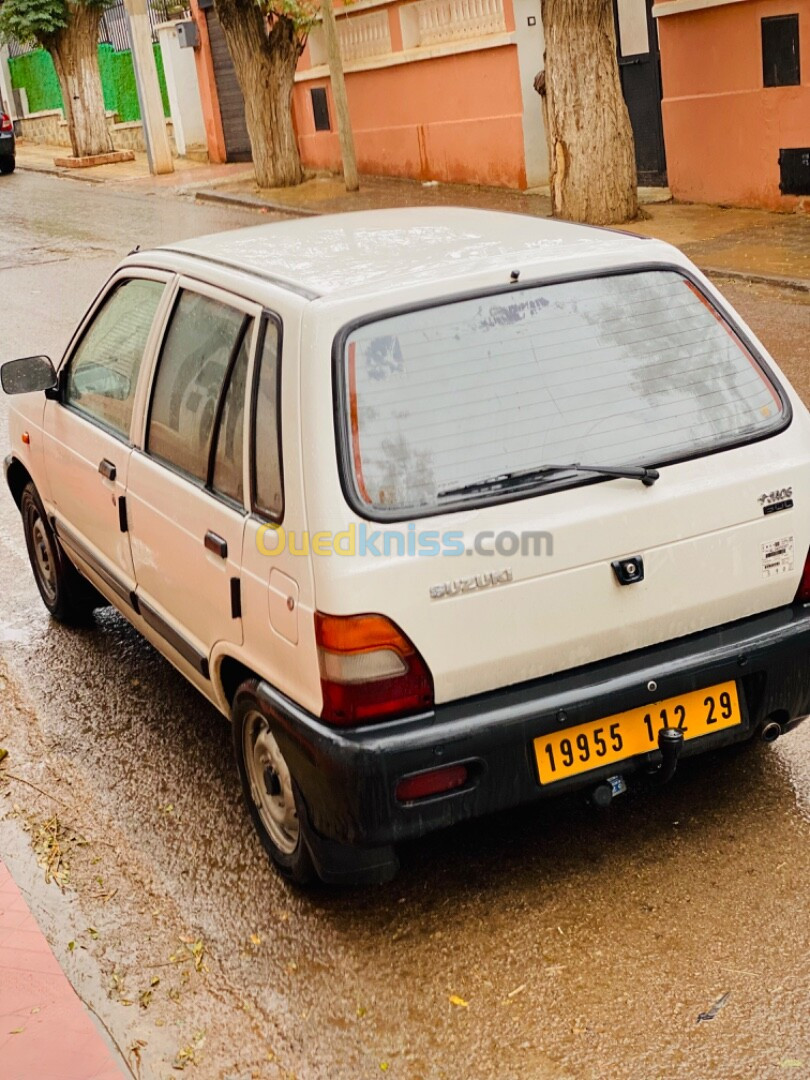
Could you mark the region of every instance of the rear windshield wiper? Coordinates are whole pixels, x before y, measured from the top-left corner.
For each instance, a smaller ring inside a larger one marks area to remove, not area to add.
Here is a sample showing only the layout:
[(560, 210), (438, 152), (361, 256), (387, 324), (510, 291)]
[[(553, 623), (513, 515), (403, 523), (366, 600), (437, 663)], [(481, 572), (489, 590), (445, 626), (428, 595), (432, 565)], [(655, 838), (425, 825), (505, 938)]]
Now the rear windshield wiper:
[(573, 463), (564, 465), (558, 464), (548, 464), (530, 469), (509, 472), (441, 491), (437, 497), (444, 498), (493, 490), (503, 490), (524, 485), (552, 474), (569, 472), (580, 473), (592, 473), (605, 476), (640, 480), (646, 486), (652, 486), (660, 475), (657, 469), (641, 466), (593, 466)]

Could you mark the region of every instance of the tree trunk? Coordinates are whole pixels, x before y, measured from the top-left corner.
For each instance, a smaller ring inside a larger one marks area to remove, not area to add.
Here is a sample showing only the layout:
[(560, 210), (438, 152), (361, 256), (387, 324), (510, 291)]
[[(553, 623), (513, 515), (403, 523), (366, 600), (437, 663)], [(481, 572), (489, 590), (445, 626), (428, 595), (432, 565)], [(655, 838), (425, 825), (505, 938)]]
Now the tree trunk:
[(612, 0), (541, 0), (545, 42), (545, 100), (550, 148), (550, 183), (554, 216), (596, 225), (616, 224), (636, 218), (638, 211), (634, 142), (629, 117), (620, 84)]
[(52, 57), (61, 88), (65, 114), (73, 155), (79, 157), (108, 153), (114, 149), (107, 125), (98, 60), (98, 34), (102, 8), (81, 3), (69, 3), (69, 26), (51, 35), (45, 44)]
[(285, 187), (301, 183), (303, 175), (292, 116), (292, 99), (295, 71), (303, 46), (292, 20), (284, 16), (275, 17), (268, 33), (266, 19), (255, 0), (216, 0), (216, 7), (244, 98), (246, 124), (250, 140), (257, 183), (259, 187)]

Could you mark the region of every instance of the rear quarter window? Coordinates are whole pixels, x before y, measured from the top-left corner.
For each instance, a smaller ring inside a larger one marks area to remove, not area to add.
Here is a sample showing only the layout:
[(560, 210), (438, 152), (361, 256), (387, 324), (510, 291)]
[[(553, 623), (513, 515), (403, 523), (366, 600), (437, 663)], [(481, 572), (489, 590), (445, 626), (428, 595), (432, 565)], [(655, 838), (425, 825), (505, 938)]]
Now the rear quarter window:
[(785, 421), (784, 405), (775, 385), (739, 335), (692, 282), (675, 270), (655, 269), (539, 286), (392, 315), (352, 329), (344, 338), (338, 360), (341, 434), (349, 488), (359, 509), (385, 518), (427, 513), (483, 500), (482, 492), (447, 500), (442, 493), (504, 473), (562, 463), (656, 465), (705, 453), (777, 430)]

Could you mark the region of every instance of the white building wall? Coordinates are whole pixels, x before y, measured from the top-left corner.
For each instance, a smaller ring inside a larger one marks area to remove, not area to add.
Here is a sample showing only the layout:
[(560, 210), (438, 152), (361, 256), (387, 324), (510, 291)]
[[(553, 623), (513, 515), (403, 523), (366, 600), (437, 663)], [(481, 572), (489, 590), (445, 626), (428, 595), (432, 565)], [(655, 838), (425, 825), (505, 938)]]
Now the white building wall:
[(541, 14), (541, 0), (513, 0), (519, 71), (523, 102), (523, 126), (527, 188), (533, 188), (548, 185), (549, 175), (548, 146), (543, 113), (542, 100), (533, 87), (535, 76), (544, 68), (544, 38)]
[(193, 49), (180, 47), (176, 22), (162, 23), (156, 28), (161, 49), (171, 116), (178, 155), (183, 156), (190, 150), (204, 150), (207, 145), (206, 134)]

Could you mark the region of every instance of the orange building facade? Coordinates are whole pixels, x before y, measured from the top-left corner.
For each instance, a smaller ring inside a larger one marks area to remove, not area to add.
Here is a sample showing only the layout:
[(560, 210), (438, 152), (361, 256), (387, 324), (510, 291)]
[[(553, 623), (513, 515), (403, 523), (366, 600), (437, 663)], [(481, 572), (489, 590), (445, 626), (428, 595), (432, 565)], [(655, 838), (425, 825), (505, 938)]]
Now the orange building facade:
[[(530, 82), (542, 65), (543, 50), (539, 0), (358, 0), (337, 17), (358, 163), (361, 172), (449, 182), (466, 182), (523, 189), (547, 181), (547, 161), (541, 103)], [(321, 27), (314, 28), (296, 74), (294, 112), (303, 162), (311, 168), (340, 169), (340, 155)]]
[[(672, 0), (654, 6), (660, 43), (663, 92), (663, 116), (669, 186), (675, 199), (791, 211), (804, 198), (801, 194), (783, 195), (779, 183), (785, 180), (779, 162), (781, 151), (793, 151), (786, 157), (803, 171), (803, 148), (810, 156), (810, 0)], [(805, 200), (810, 208), (810, 189)]]
[[(547, 183), (548, 163), (541, 100), (533, 88), (533, 79), (544, 63), (540, 0), (355, 0), (348, 6), (335, 5), (359, 170), (364, 173), (428, 180), (464, 182), (524, 189)], [(340, 171), (341, 162), (322, 26), (315, 24), (298, 66), (293, 101), (294, 118), (303, 163), (308, 168)], [(232, 75), (217, 56), (221, 33), (212, 0), (191, 0), (191, 12), (200, 34), (195, 56), (211, 161), (236, 160), (227, 143), (239, 140), (228, 120), (223, 93), (233, 105)]]

